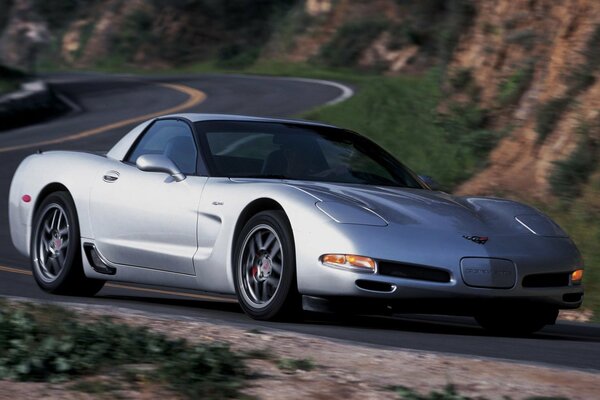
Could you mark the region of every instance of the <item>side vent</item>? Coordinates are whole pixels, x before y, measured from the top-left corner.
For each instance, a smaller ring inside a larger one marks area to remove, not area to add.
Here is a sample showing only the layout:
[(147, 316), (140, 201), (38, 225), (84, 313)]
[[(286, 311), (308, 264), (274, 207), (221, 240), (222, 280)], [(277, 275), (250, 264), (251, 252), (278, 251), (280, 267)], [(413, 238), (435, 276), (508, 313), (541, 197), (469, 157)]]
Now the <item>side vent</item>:
[(90, 243), (85, 243), (83, 244), (85, 254), (89, 263), (95, 271), (102, 274), (111, 275), (116, 275), (116, 268), (109, 265), (103, 259), (98, 253), (96, 249), (94, 244)]

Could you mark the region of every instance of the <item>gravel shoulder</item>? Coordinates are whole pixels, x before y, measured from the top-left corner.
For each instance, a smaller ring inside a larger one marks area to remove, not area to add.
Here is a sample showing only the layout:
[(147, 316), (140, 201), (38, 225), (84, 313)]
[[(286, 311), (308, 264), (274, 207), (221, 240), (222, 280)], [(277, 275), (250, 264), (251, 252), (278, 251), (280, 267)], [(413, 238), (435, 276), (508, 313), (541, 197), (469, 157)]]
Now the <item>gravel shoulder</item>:
[[(393, 386), (405, 386), (423, 393), (441, 389), (452, 383), (462, 395), (495, 399), (501, 399), (507, 396), (513, 399), (522, 399), (533, 396), (550, 396), (577, 399), (597, 398), (600, 373), (570, 370), (486, 359), (461, 357), (436, 353), (379, 348), (352, 344), (299, 334), (268, 329), (252, 330), (189, 318), (177, 318), (163, 315), (159, 316), (123, 309), (92, 305), (75, 305), (63, 304), (85, 318), (100, 318), (108, 316), (119, 322), (146, 327), (174, 338), (184, 338), (192, 342), (228, 342), (234, 350), (250, 352), (256, 357), (247, 362), (254, 376), (243, 391), (247, 396), (263, 399), (297, 399), (301, 398), (320, 399), (340, 398), (351, 399), (391, 399), (396, 395), (389, 388)], [(98, 376), (60, 384), (0, 381), (0, 399), (42, 398), (51, 399), (126, 398), (137, 399), (154, 399), (175, 398), (179, 396), (154, 383), (137, 380), (130, 370), (125, 374), (116, 370), (104, 372)]]

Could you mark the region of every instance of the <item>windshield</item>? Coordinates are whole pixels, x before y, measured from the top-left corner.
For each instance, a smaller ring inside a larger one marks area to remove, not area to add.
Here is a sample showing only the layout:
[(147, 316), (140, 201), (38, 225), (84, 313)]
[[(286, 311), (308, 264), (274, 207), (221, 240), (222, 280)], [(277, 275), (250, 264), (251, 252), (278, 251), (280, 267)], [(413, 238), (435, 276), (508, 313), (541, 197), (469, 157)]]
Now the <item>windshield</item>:
[(297, 123), (238, 121), (205, 121), (196, 123), (196, 128), (201, 136), (200, 140), (206, 150), (207, 161), (213, 175), (223, 177), (282, 179), (344, 183), (417, 188), (424, 188), (414, 174), (377, 145), (362, 136), (342, 129)]

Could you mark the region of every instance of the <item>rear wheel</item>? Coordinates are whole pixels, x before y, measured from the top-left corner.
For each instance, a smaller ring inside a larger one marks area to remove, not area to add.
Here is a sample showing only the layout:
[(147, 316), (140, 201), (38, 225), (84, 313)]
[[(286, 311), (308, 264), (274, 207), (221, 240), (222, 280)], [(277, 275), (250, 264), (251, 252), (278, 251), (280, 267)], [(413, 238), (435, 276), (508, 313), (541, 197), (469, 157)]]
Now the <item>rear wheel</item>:
[(522, 306), (524, 307), (504, 308), (495, 308), (478, 313), (475, 317), (476, 321), (485, 329), (493, 333), (508, 335), (523, 335), (537, 332), (547, 325), (554, 324), (558, 315), (558, 308), (547, 306)]
[(254, 319), (265, 320), (288, 318), (295, 316), (300, 308), (300, 303), (296, 283), (296, 268), (294, 244), (290, 224), (284, 212), (280, 211), (266, 211), (257, 214), (251, 218), (242, 230), (237, 241), (234, 256), (234, 276), (237, 296), (242, 309)]
[(104, 281), (86, 278), (83, 271), (78, 221), (75, 206), (69, 194), (65, 192), (54, 192), (44, 199), (35, 215), (32, 236), (30, 252), (33, 275), (37, 283), (44, 291), (55, 294), (91, 296), (97, 293), (104, 285)]

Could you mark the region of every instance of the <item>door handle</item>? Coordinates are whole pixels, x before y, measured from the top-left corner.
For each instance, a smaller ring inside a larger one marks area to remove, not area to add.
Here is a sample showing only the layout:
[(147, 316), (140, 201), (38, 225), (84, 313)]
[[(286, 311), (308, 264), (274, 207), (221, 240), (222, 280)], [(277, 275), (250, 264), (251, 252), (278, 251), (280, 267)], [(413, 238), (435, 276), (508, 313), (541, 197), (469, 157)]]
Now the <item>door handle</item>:
[(118, 180), (120, 175), (118, 171), (111, 170), (106, 172), (103, 177), (104, 182), (111, 183), (116, 182), (114, 181)]

